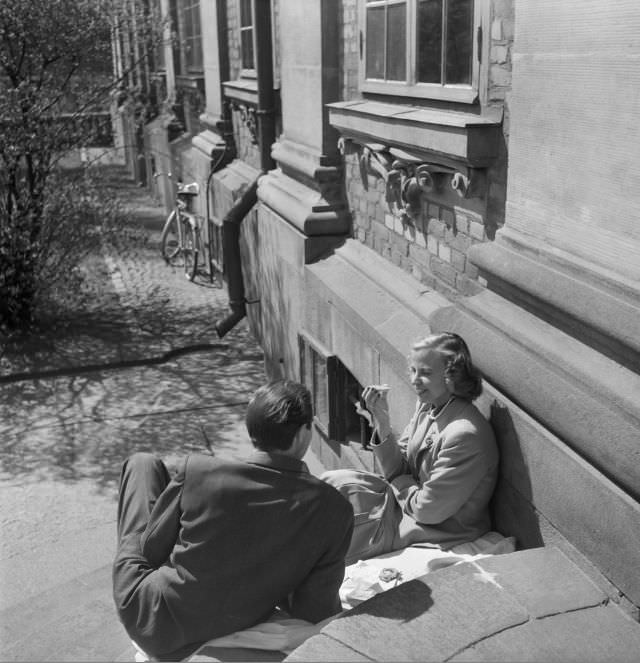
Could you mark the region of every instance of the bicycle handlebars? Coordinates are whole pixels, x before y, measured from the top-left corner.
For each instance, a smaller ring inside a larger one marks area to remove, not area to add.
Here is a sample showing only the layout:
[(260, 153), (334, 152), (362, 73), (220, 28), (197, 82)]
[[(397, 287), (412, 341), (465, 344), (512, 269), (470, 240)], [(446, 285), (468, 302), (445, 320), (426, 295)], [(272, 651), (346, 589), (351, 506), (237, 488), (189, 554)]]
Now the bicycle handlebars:
[[(177, 181), (177, 195), (179, 196), (183, 195), (190, 196), (194, 196), (199, 195), (199, 190), (200, 188), (198, 182), (192, 182), (184, 185), (181, 181)], [(172, 181), (172, 172), (157, 172), (152, 174), (154, 179), (155, 179), (161, 176), (165, 176)]]

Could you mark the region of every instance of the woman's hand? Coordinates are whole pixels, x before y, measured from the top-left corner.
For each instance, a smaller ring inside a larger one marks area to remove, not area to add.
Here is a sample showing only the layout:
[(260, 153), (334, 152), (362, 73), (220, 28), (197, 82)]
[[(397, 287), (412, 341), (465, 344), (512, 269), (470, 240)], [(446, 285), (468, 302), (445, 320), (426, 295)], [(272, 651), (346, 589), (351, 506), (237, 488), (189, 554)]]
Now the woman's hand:
[(354, 404), (355, 410), (357, 414), (365, 419), (369, 425), (369, 426), (373, 427), (374, 425), (371, 413), (363, 406), (360, 399), (355, 399)]
[(362, 398), (367, 409), (371, 414), (373, 421), (374, 428), (376, 429), (381, 440), (385, 438), (390, 433), (391, 429), (389, 415), (389, 407), (387, 397), (388, 387), (379, 385), (368, 385), (363, 391)]

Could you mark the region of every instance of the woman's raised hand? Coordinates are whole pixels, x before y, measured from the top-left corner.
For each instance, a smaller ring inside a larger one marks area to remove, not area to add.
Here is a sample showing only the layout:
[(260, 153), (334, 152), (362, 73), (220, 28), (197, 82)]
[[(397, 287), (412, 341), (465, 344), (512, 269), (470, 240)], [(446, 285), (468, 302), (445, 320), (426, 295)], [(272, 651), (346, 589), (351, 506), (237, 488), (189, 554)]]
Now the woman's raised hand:
[(390, 429), (389, 418), (389, 407), (387, 397), (389, 389), (388, 385), (368, 385), (363, 391), (362, 398), (367, 409), (372, 415), (374, 426), (378, 431), (378, 433), (386, 435)]

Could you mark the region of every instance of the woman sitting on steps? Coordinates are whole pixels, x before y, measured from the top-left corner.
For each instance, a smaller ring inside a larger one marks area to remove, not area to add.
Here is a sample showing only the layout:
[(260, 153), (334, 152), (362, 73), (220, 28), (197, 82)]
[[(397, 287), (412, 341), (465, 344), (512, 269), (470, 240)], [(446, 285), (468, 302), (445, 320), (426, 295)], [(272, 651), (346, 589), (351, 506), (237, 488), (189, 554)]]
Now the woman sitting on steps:
[(472, 402), (482, 392), (482, 378), (472, 362), (467, 345), (458, 334), (442, 333), (428, 336), (413, 346), (409, 357), (410, 380), (418, 399), (415, 413), (402, 435), (397, 440), (390, 426), (387, 390), (370, 385), (363, 390), (363, 399), (374, 429), (372, 448), (384, 477), (357, 470), (336, 470), (325, 473), (322, 478), (348, 498), (354, 507), (355, 527), (346, 561), (349, 564), (419, 543), (447, 549), (462, 543), (471, 542), (489, 531), (491, 524), (488, 506), (495, 487), (498, 470), (498, 451), (491, 426)]

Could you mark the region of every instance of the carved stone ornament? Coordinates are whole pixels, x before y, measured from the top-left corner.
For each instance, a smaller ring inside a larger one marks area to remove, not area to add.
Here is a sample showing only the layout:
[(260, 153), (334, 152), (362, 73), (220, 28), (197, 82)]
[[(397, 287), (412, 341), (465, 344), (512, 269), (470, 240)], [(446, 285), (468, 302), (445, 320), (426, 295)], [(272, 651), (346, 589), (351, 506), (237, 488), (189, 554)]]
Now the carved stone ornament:
[(253, 145), (258, 145), (258, 134), (256, 107), (247, 105), (234, 101), (231, 104), (232, 109), (240, 114), (240, 119), (250, 132)]
[(450, 186), (462, 199), (476, 194), (478, 190), (474, 183), (483, 181), (483, 176), (476, 169), (466, 168), (461, 172), (451, 166), (425, 161), (421, 158), (398, 149), (375, 143), (360, 144), (350, 140), (341, 138), (339, 142), (340, 151), (344, 154), (347, 148), (347, 142), (357, 145), (360, 173), (364, 189), (369, 190), (368, 174), (375, 174), (385, 181), (385, 198), (390, 212), (405, 225), (414, 225), (421, 215), (423, 194), (441, 193), (445, 186)]

